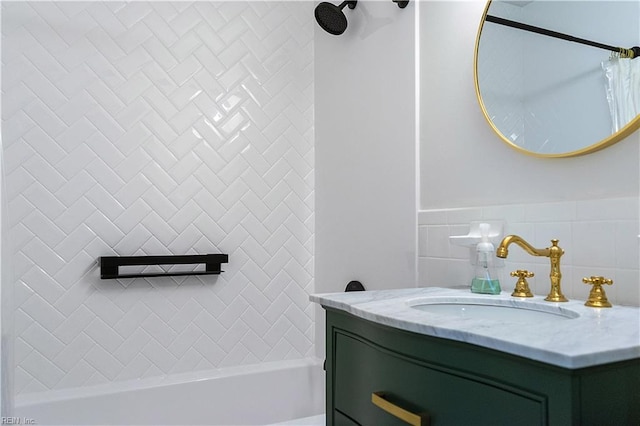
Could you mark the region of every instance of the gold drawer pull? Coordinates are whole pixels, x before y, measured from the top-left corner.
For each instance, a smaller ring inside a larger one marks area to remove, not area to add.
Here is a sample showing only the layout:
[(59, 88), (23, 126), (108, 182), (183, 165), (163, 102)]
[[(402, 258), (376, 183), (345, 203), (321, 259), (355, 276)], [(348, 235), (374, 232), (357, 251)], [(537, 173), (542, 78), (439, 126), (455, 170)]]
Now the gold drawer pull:
[(429, 426), (429, 417), (427, 413), (416, 414), (406, 410), (392, 403), (385, 399), (386, 393), (384, 392), (373, 392), (371, 398), (373, 404), (392, 415), (412, 426)]

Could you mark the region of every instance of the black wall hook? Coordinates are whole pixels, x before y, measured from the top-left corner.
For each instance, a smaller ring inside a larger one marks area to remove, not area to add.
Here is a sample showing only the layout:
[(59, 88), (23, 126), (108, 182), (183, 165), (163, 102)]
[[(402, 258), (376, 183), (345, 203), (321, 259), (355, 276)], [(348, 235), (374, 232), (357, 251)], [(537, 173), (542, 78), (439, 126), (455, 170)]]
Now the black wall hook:
[(350, 281), (347, 285), (345, 289), (345, 292), (358, 291), (365, 291), (365, 289), (361, 282), (357, 281), (353, 280), (355, 281)]

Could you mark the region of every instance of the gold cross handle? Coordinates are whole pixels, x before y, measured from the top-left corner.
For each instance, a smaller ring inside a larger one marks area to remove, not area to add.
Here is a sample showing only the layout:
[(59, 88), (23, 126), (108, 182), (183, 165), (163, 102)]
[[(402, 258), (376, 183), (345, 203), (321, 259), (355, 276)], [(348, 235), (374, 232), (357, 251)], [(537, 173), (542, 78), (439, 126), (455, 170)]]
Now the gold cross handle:
[(613, 280), (600, 276), (592, 276), (589, 278), (582, 278), (583, 283), (593, 285), (593, 286), (590, 292), (589, 297), (585, 304), (585, 306), (602, 308), (603, 307), (612, 307), (611, 303), (607, 300), (606, 294), (601, 285), (613, 285)]
[(510, 275), (514, 277), (518, 277), (518, 282), (517, 280), (516, 286), (512, 294), (513, 297), (533, 297), (533, 294), (530, 290), (526, 278), (532, 278), (535, 274), (526, 270), (517, 270), (510, 273)]

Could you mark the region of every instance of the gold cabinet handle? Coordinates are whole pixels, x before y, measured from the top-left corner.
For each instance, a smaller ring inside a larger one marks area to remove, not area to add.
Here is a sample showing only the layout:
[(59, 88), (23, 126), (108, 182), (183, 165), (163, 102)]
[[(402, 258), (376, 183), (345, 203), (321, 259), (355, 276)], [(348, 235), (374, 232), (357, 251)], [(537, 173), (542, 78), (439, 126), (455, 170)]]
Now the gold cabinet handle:
[(427, 413), (416, 414), (406, 410), (392, 403), (385, 398), (385, 392), (373, 392), (371, 398), (373, 404), (392, 415), (412, 426), (429, 426), (429, 417)]

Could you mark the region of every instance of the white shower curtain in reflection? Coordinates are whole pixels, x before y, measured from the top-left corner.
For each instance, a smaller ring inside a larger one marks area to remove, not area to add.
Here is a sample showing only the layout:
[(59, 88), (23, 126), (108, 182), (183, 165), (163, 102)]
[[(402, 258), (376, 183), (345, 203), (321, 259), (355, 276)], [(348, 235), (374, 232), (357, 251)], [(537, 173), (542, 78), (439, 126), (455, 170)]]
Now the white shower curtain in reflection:
[(612, 129), (614, 133), (622, 128), (640, 113), (640, 58), (634, 59), (613, 59), (603, 62), (602, 65), (605, 72), (607, 98), (612, 119)]

